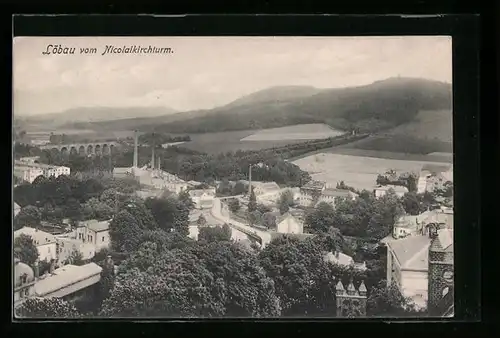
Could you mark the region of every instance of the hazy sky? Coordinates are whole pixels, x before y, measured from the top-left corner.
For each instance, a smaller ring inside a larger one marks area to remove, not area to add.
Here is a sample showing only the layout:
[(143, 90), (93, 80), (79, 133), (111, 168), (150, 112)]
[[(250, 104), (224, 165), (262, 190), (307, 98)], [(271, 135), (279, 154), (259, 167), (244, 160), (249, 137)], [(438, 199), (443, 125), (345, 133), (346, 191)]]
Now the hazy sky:
[[(222, 105), (253, 92), (277, 85), (307, 85), (324, 88), (362, 85), (394, 76), (419, 77), (451, 82), (452, 76), (452, 60), (451, 37), (371, 37), (363, 38), (343, 37), (147, 37), (19, 37), (14, 39), (13, 54), (14, 112), (21, 115), (57, 112), (76, 107), (105, 106), (166, 106), (179, 110), (204, 109)], [(101, 55), (106, 45), (124, 46), (135, 45), (173, 48), (174, 54), (111, 54)], [(42, 55), (48, 44), (59, 44), (77, 49), (74, 55)], [(94, 55), (79, 55), (80, 47), (95, 47), (99, 51)]]

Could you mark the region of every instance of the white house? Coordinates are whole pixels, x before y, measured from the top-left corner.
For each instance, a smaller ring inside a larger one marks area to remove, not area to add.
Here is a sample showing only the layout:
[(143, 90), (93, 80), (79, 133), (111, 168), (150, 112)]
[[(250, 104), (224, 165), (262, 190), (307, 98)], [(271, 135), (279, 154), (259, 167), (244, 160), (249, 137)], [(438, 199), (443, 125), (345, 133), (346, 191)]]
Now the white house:
[(23, 175), (23, 180), (27, 182), (32, 183), (36, 178), (40, 176), (44, 176), (44, 170), (40, 168), (31, 167), (26, 169), (25, 168)]
[(329, 252), (325, 254), (324, 259), (325, 261), (344, 266), (349, 267), (353, 267), (357, 270), (361, 271), (365, 271), (367, 269), (366, 264), (366, 262), (360, 263), (356, 263), (352, 257), (341, 252), (337, 251), (333, 252)]
[(452, 165), (442, 165), (426, 164), (421, 169), (417, 184), (417, 193), (431, 192), (435, 189), (443, 189), (445, 182), (453, 182), (453, 170)]
[(330, 204), (335, 207), (335, 202), (336, 198), (344, 198), (354, 200), (357, 196), (358, 195), (348, 190), (339, 189), (333, 188), (327, 188), (322, 191), (320, 196), (319, 196), (317, 204), (322, 202)]
[(281, 189), (277, 183), (273, 182), (252, 182), (252, 186), (256, 197), (259, 196), (264, 195), (269, 196), (271, 195), (277, 198), (281, 192)]
[(276, 230), (278, 233), (291, 234), (302, 234), (303, 232), (303, 223), (289, 213), (286, 213), (280, 217), (279, 218), (276, 222)]
[(57, 244), (56, 237), (49, 233), (36, 229), (28, 227), (24, 227), (14, 232), (14, 238), (16, 238), (22, 234), (30, 236), (33, 240), (34, 244), (37, 248), (39, 256), (39, 260), (48, 262), (53, 259), (57, 259)]
[(406, 187), (393, 185), (387, 185), (385, 186), (379, 186), (375, 187), (374, 192), (376, 198), (379, 198), (387, 194), (390, 190), (394, 191), (397, 196), (399, 197), (403, 197), (405, 193), (408, 193), (408, 189)]
[(425, 308), (427, 304), (428, 294), (428, 251), (431, 239), (427, 236), (421, 235), (419, 236), (412, 236), (399, 240), (386, 241), (387, 249), (387, 278), (388, 283), (395, 282), (403, 296), (411, 298), (418, 307)]
[(216, 194), (216, 190), (215, 188), (211, 188), (209, 189), (201, 189), (189, 190), (188, 193), (194, 203), (196, 208), (199, 209), (207, 209), (212, 208), (214, 200)]
[(35, 293), (35, 277), (33, 269), (28, 265), (19, 261), (18, 257), (14, 259), (14, 269), (14, 307), (16, 308), (20, 306), (24, 301), (26, 299), (33, 296)]
[(71, 256), (74, 251), (79, 252), (82, 256), (82, 260), (88, 260), (92, 259), (95, 255), (96, 251), (96, 246), (92, 243), (84, 242), (81, 240), (59, 236), (57, 237), (58, 251), (58, 265), (64, 265), (68, 260)]
[(76, 233), (76, 239), (83, 241), (85, 243), (92, 243), (95, 247), (95, 251), (97, 252), (103, 248), (108, 248), (110, 244), (109, 227), (109, 221), (105, 221), (89, 220), (91, 221), (81, 222), (78, 225)]
[(47, 177), (51, 177), (52, 176), (57, 178), (58, 176), (63, 175), (70, 175), (70, 169), (69, 167), (61, 166), (52, 166), (47, 168), (46, 167), (44, 175)]

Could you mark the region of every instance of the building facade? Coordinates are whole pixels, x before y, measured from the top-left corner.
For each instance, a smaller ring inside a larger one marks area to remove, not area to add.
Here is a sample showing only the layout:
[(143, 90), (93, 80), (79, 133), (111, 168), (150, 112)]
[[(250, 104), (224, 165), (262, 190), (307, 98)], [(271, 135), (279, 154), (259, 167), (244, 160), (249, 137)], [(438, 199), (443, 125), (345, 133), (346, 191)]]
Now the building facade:
[(19, 259), (15, 258), (14, 263), (14, 279), (13, 283), (14, 289), (13, 288), (14, 296), (14, 306), (15, 308), (19, 307), (23, 303), (25, 299), (32, 297), (35, 293), (35, 275), (33, 269), (26, 264), (22, 263)]
[(286, 213), (276, 221), (276, 230), (278, 233), (289, 234), (303, 234), (303, 223), (289, 213)]
[(33, 239), (33, 242), (37, 249), (39, 255), (38, 259), (41, 261), (45, 261), (48, 262), (53, 259), (57, 259), (57, 244), (56, 237), (49, 233), (37, 229), (26, 227), (24, 227), (14, 232), (14, 238), (16, 238), (22, 234), (29, 236)]
[(189, 190), (188, 193), (192, 200), (195, 205), (195, 208), (200, 209), (208, 209), (212, 208), (214, 202), (216, 191), (215, 187), (210, 189), (201, 189)]
[(408, 193), (408, 189), (406, 187), (394, 185), (388, 185), (384, 186), (379, 186), (375, 187), (374, 192), (374, 194), (376, 198), (380, 198), (384, 196), (391, 190), (399, 197), (403, 197), (405, 193)]
[(110, 244), (109, 225), (109, 221), (103, 221), (92, 220), (88, 221), (79, 223), (75, 235), (76, 239), (81, 241), (84, 243), (89, 243), (95, 246), (95, 251), (97, 252), (104, 248), (108, 248)]
[(366, 317), (367, 294), (367, 290), (365, 285), (362, 280), (357, 290), (355, 287), (352, 278), (347, 287), (348, 288), (344, 287), (343, 283), (339, 280), (336, 286), (336, 317), (347, 318)]

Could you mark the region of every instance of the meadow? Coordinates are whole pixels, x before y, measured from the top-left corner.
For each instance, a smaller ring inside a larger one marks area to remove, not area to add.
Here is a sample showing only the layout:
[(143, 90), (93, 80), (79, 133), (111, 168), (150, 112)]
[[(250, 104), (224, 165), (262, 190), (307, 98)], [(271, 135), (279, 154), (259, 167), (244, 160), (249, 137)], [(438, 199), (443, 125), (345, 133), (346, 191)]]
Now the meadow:
[(325, 124), (303, 124), (301, 125), (296, 125), (277, 128), (273, 128), (260, 130), (251, 135), (240, 140), (243, 141), (269, 141), (292, 140), (305, 140), (324, 139), (341, 135), (346, 132), (336, 130)]
[(387, 159), (363, 156), (356, 156), (327, 153), (318, 153), (293, 161), (293, 163), (297, 165), (303, 170), (308, 172), (313, 179), (323, 181), (333, 185), (341, 181), (348, 185), (360, 190), (364, 189), (371, 190), (374, 188), (377, 176), (385, 172), (389, 169), (393, 169), (397, 172), (419, 172), (423, 165), (431, 163), (441, 164), (444, 162), (431, 162), (427, 161)]

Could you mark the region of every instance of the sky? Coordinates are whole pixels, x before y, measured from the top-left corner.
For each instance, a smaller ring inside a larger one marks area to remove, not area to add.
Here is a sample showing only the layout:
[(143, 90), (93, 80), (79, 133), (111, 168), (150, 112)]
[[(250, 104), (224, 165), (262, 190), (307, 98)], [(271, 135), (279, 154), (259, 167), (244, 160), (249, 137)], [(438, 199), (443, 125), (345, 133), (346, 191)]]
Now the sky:
[[(169, 107), (179, 111), (214, 108), (228, 103), (238, 98), (269, 87), (297, 85), (321, 88), (337, 88), (363, 85), (395, 76), (425, 78), (452, 83), (452, 58), (451, 37), (436, 37), (15, 37), (13, 45), (13, 67), (14, 115), (32, 115), (61, 112), (73, 108), (98, 106), (105, 107)], [(173, 54), (102, 54), (107, 45), (172, 48)], [(42, 55), (49, 44), (77, 48), (74, 55)], [(80, 54), (79, 49), (87, 47), (97, 48), (97, 53), (92, 55)]]

